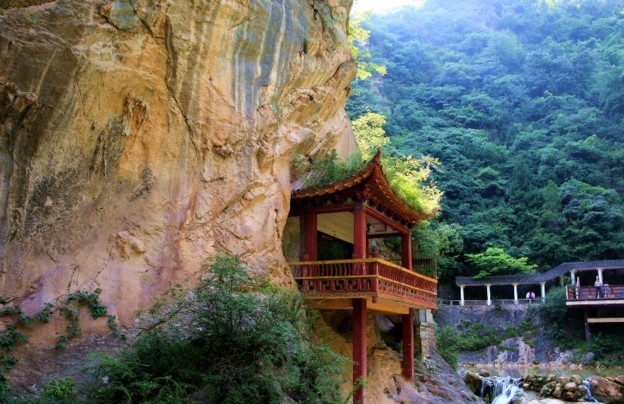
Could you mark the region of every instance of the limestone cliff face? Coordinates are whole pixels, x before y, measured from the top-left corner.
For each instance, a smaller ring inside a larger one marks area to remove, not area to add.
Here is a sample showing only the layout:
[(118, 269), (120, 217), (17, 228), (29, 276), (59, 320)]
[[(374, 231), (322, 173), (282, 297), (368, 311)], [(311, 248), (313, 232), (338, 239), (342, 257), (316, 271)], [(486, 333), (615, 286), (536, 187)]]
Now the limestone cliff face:
[(350, 127), (343, 109), (355, 69), (345, 40), (350, 0), (60, 0), (49, 2), (33, 0), (6, 0), (0, 6), (0, 60), (0, 295), (15, 298), (28, 313), (72, 290), (103, 288), (102, 299), (125, 327), (132, 324), (135, 310), (145, 305), (172, 282), (192, 283), (206, 259), (221, 250), (236, 254), (279, 284), (288, 284), (291, 278), (281, 253), (281, 236), (288, 210), (293, 155), (313, 156), (333, 148)]

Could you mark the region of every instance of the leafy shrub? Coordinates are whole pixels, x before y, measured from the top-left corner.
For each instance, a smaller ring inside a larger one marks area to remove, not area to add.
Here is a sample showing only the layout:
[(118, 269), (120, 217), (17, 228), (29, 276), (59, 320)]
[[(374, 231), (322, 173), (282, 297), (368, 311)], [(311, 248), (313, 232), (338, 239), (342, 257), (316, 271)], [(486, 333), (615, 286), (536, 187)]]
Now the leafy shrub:
[(571, 342), (569, 333), (566, 331), (566, 327), (571, 320), (566, 305), (566, 291), (564, 287), (554, 287), (547, 292), (545, 301), (540, 308), (540, 313), (545, 323), (549, 325), (548, 329), (544, 331), (558, 346), (569, 347)]
[(460, 326), (464, 329), (458, 333), (458, 341), (457, 345), (459, 350), (464, 351), (480, 351), (492, 345), (497, 345), (503, 340), (491, 331), (486, 330), (485, 325), (480, 323), (467, 323), (463, 322)]
[(231, 257), (218, 257), (210, 263), (208, 276), (189, 294), (183, 297), (178, 294), (169, 306), (160, 304), (155, 316), (168, 319), (167, 326), (155, 327), (138, 338), (131, 347), (118, 356), (105, 356), (91, 371), (96, 380), (88, 398), (95, 402), (190, 402), (194, 401), (231, 403), (248, 402), (276, 402), (287, 396), (299, 402), (335, 402), (338, 398), (336, 377), (343, 373), (343, 365), (348, 361), (320, 344), (314, 344), (311, 338), (312, 323), (304, 309), (303, 302), (298, 293), (277, 288), (252, 279), (240, 261)]
[(340, 159), (335, 149), (332, 152), (324, 157), (313, 162), (311, 166), (308, 174), (303, 183), (304, 187), (321, 188), (331, 183), (343, 180), (355, 174), (364, 167), (365, 162), (362, 159), (360, 154), (356, 153), (345, 160)]
[(436, 345), (440, 354), (454, 369), (457, 367), (458, 357), (458, 352), (460, 341), (459, 333), (451, 326), (442, 326), (437, 328), (436, 333)]
[(75, 396), (76, 392), (75, 383), (73, 379), (68, 377), (63, 379), (50, 381), (43, 389), (45, 396), (52, 399), (64, 402), (68, 402)]

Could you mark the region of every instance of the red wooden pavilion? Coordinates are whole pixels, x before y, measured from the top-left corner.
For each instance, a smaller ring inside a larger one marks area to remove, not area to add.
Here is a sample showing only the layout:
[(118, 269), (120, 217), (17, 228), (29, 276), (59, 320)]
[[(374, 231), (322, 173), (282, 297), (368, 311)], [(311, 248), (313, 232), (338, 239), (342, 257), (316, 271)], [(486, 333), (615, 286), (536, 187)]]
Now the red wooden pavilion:
[[(403, 374), (406, 379), (414, 380), (414, 332), (413, 317), (415, 309), (435, 309), (437, 296), (437, 280), (422, 275), (412, 271), (411, 228), (428, 216), (410, 208), (391, 188), (383, 172), (379, 151), (368, 165), (351, 177), (324, 187), (300, 189), (292, 192), (290, 216), (300, 216), (302, 242), (301, 254), (303, 261), (289, 263), (298, 286), (304, 298), (320, 309), (353, 309), (353, 381), (355, 387), (360, 379), (366, 379), (367, 369), (367, 340), (366, 335), (368, 314), (398, 314), (402, 316), (403, 330)], [(318, 262), (318, 232), (327, 229), (353, 245), (353, 258)], [(402, 255), (401, 266), (377, 257), (369, 258), (369, 240), (373, 238), (401, 236)], [(354, 395), (354, 403), (364, 402), (365, 388), (359, 388)]]

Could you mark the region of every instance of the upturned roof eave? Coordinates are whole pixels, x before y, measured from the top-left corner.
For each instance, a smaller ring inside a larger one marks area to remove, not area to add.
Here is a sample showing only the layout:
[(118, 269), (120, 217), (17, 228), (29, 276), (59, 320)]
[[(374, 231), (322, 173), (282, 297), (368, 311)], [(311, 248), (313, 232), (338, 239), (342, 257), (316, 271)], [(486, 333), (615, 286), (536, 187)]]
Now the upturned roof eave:
[(291, 193), (291, 199), (298, 200), (329, 195), (353, 188), (372, 179), (371, 186), (376, 188), (379, 194), (383, 195), (388, 199), (389, 208), (394, 207), (398, 214), (402, 215), (414, 225), (419, 221), (433, 217), (438, 212), (435, 211), (428, 215), (413, 209), (400, 197), (396, 193), (390, 185), (385, 175), (381, 162), (381, 151), (378, 149), (377, 153), (365, 167), (353, 175), (340, 181), (337, 181), (320, 188), (313, 187), (294, 190)]

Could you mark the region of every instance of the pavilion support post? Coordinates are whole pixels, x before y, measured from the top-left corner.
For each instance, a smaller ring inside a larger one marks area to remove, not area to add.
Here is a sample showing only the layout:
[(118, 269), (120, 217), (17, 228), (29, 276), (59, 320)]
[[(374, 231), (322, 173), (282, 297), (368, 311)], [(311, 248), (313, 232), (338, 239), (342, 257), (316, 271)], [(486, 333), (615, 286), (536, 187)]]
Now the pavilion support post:
[[(316, 213), (309, 212), (304, 215), (303, 226), (304, 241), (303, 246), (303, 261), (317, 261), (318, 251), (318, 244), (317, 231), (318, 217)], [(315, 267), (306, 265), (302, 269), (304, 277), (312, 275), (312, 273), (315, 269)], [(308, 281), (304, 281), (304, 288), (309, 288)]]
[(513, 283), (514, 295), (514, 304), (518, 305), (517, 304), (519, 303), (518, 296), (518, 291), (517, 286), (518, 288), (518, 283)]
[(403, 375), (405, 379), (411, 382), (414, 380), (414, 324), (413, 319), (414, 313), (414, 309), (410, 308), (409, 310), (409, 314), (402, 315), (403, 339)]
[(576, 275), (576, 271), (574, 268), (570, 273), (571, 279), (571, 283), (573, 286), (576, 285), (576, 278), (575, 273)]
[(598, 278), (600, 282), (601, 286), (602, 285), (604, 284), (603, 275), (603, 268), (597, 268), (598, 272)]
[(460, 287), (460, 305), (463, 306), (465, 305), (464, 288), (466, 286), (462, 285)]
[[(354, 207), (354, 255), (353, 259), (365, 259), (367, 252), (367, 232), (365, 208), (363, 203), (357, 203)], [(365, 274), (364, 264), (359, 264), (354, 267), (354, 275), (361, 275)]]
[(541, 299), (543, 303), (546, 299), (546, 295), (545, 282), (540, 282), (541, 292)]
[(487, 292), (487, 304), (489, 307), (492, 303), (491, 298), (491, 284), (486, 284)]
[(402, 267), (407, 269), (412, 270), (412, 253), (411, 232), (407, 232), (402, 235)]
[(304, 232), (305, 236), (304, 243), (304, 256), (306, 260), (315, 261), (317, 260), (318, 252), (318, 242), (317, 233), (318, 217), (316, 213), (306, 213), (304, 217), (304, 225), (305, 227)]
[(354, 404), (360, 404), (364, 402), (365, 389), (364, 385), (367, 375), (367, 299), (353, 299), (353, 388), (354, 386), (353, 401)]
[(590, 326), (588, 320), (588, 307), (584, 307), (584, 324), (585, 338), (588, 343), (591, 341)]

